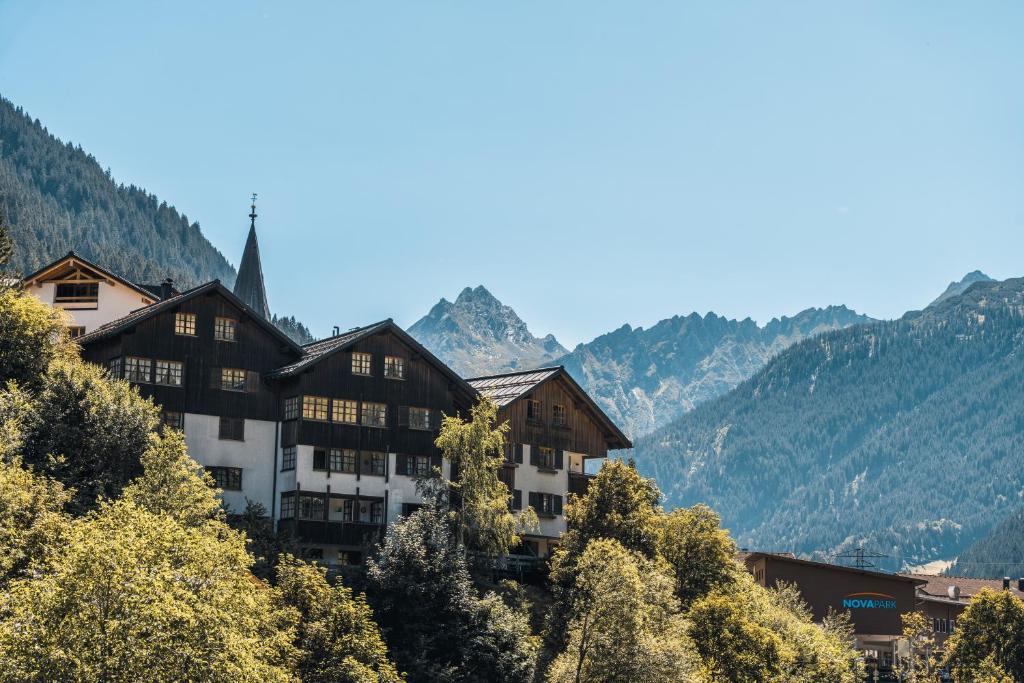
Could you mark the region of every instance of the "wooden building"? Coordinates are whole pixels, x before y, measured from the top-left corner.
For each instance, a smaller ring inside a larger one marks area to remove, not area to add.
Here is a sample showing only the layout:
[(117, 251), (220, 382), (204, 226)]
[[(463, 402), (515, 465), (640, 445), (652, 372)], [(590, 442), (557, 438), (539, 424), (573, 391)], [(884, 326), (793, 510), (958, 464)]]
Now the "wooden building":
[(610, 450), (632, 448), (631, 442), (562, 366), (469, 379), (469, 384), (481, 394), (494, 400), (499, 408), (499, 420), (509, 423), (508, 440), (509, 444), (501, 477), (513, 494), (513, 509), (532, 506), (541, 520), (539, 533), (526, 537), (526, 549), (533, 555), (544, 557), (549, 554), (566, 528), (564, 510), (567, 494), (583, 494), (592, 475), (587, 473), (587, 460), (605, 458)]

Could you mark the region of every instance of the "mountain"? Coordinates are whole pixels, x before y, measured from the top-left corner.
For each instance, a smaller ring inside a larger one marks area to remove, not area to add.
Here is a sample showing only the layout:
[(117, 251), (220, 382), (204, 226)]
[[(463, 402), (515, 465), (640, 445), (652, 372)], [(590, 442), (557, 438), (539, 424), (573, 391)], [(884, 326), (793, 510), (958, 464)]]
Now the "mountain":
[(0, 96), (0, 212), (9, 224), (16, 248), (12, 266), (22, 273), (30, 272), (73, 250), (101, 265), (136, 282), (159, 282), (171, 276), (180, 289), (216, 278), (231, 286), (236, 272), (220, 252), (210, 244), (200, 231), (199, 225), (142, 188), (120, 184), (79, 146), (61, 142), (22, 110)]
[(1019, 508), (1000, 523), (986, 535), (972, 544), (960, 554), (956, 561), (945, 573), (951, 576), (963, 576), (979, 578), (1008, 577), (1015, 578), (1024, 577), (1024, 508)]
[(742, 546), (820, 556), (862, 545), (889, 555), (887, 567), (949, 559), (1005, 518), (1024, 496), (1024, 404), (1019, 391), (1024, 382), (1024, 279), (976, 282), (962, 294), (896, 320), (855, 326), (802, 341), (774, 357), (767, 366), (728, 394), (701, 406), (635, 442), (635, 457), (642, 472), (656, 477), (671, 506), (704, 502), (717, 509)]
[(749, 319), (736, 321), (709, 313), (703, 317), (695, 313), (663, 320), (646, 330), (625, 325), (588, 343), (580, 345), (559, 360), (627, 434), (640, 435), (647, 433), (700, 404), (725, 393), (755, 373), (773, 356), (798, 341), (822, 332), (873, 321), (841, 305), (823, 309), (806, 309), (795, 316), (774, 319), (762, 327)]
[(549, 365), (568, 351), (550, 334), (542, 338), (536, 338), (512, 308), (503, 304), (481, 285), (473, 289), (466, 287), (452, 303), (442, 298), (427, 314), (408, 329), (409, 333), (461, 375), (471, 377)]
[(966, 274), (959, 282), (951, 282), (943, 293), (928, 306), (934, 306), (948, 299), (964, 293), (970, 286), (976, 282), (982, 282), (993, 281), (990, 277), (978, 270)]

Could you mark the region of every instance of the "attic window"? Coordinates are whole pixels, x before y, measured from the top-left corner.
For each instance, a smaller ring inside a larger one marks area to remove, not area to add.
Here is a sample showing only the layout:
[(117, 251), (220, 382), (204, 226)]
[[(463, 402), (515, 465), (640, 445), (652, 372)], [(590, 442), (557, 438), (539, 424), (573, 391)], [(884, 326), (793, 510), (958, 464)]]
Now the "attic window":
[(355, 374), (368, 376), (372, 374), (372, 355), (367, 353), (353, 352), (352, 355), (352, 373)]
[(65, 283), (56, 283), (54, 303), (94, 303), (98, 302), (98, 283), (65, 282)]
[(559, 426), (565, 426), (567, 423), (567, 416), (565, 405), (555, 404), (552, 406), (553, 412), (552, 420), (554, 425)]
[(230, 318), (217, 316), (214, 321), (214, 339), (221, 341), (236, 341), (236, 332), (237, 320)]
[(384, 363), (384, 376), (393, 379), (404, 379), (404, 359), (400, 357), (390, 356), (385, 356)]
[(542, 413), (543, 406), (541, 401), (531, 399), (527, 401), (527, 420), (536, 421), (541, 421), (543, 417), (543, 411)]
[(174, 332), (179, 335), (196, 336), (196, 314), (192, 313), (177, 312), (174, 321), (175, 325)]

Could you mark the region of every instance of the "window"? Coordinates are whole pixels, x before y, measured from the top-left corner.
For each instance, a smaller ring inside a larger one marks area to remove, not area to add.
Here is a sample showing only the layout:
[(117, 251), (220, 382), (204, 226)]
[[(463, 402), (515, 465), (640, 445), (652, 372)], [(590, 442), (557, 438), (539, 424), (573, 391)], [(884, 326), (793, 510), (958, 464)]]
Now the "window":
[(410, 456), (408, 461), (409, 465), (409, 475), (425, 477), (431, 475), (431, 467), (430, 458), (427, 456)]
[(281, 496), (280, 517), (283, 519), (290, 519), (295, 517), (295, 497), (294, 493), (282, 493)]
[(555, 515), (554, 496), (551, 494), (542, 493), (538, 495), (540, 506), (537, 512), (540, 514)]
[(555, 469), (555, 454), (553, 448), (543, 447), (539, 447), (535, 465), (542, 468), (551, 469)]
[(567, 423), (567, 415), (565, 405), (555, 404), (551, 407), (553, 408), (552, 421), (555, 426), (565, 426)]
[(154, 383), (172, 386), (182, 386), (183, 380), (183, 363), (174, 361), (155, 360), (155, 368)]
[(531, 400), (533, 399), (527, 401), (527, 419), (534, 421), (542, 421), (543, 416), (542, 413), (542, 402), (538, 400)]
[(418, 510), (423, 508), (425, 506), (423, 504), (409, 503), (402, 503), (402, 516), (409, 516), (413, 514)]
[(296, 466), (297, 447), (293, 446), (282, 448), (282, 460), (281, 471), (294, 470)]
[(379, 476), (385, 475), (386, 461), (386, 454), (382, 452), (366, 452), (364, 455), (364, 473)]
[(169, 427), (177, 429), (183, 429), (183, 413), (175, 411), (161, 410), (160, 417), (162, 424)]
[(383, 524), (383, 502), (372, 502), (370, 505), (370, 522), (374, 524)]
[(67, 328), (70, 338), (74, 339), (83, 336), (86, 328), (83, 326), (68, 326)]
[(175, 314), (174, 324), (175, 322), (175, 334), (192, 336), (196, 336), (196, 314), (192, 313), (187, 313), (179, 312)]
[(404, 359), (400, 357), (390, 356), (385, 356), (384, 363), (384, 375), (386, 378), (399, 379), (404, 379)]
[(522, 490), (518, 489), (513, 489), (512, 493), (512, 497), (511, 508), (514, 510), (522, 510)]
[(325, 421), (328, 419), (328, 406), (329, 402), (326, 397), (312, 396), (303, 396), (302, 415), (303, 419)]
[(237, 319), (217, 316), (214, 320), (214, 339), (221, 341), (236, 341), (236, 336)]
[(354, 518), (355, 502), (353, 499), (332, 497), (329, 502), (329, 518), (331, 521), (352, 522)]
[(292, 396), (284, 399), (283, 406), (283, 419), (288, 420), (297, 419), (299, 416), (299, 396)]
[(361, 424), (365, 426), (382, 428), (387, 426), (387, 407), (385, 404), (364, 402), (362, 405), (362, 419)]
[(352, 374), (366, 375), (368, 376), (372, 374), (372, 355), (367, 353), (353, 352), (352, 355)]
[(219, 433), (218, 438), (222, 440), (227, 440), (244, 441), (244, 432), (245, 420), (241, 418), (222, 417), (219, 418)]
[(59, 283), (56, 285), (54, 303), (94, 303), (98, 301), (98, 283), (88, 283), (76, 282), (74, 283)]
[(304, 519), (315, 519), (320, 520), (324, 519), (324, 498), (322, 495), (308, 494), (300, 494), (298, 502), (298, 517)]
[(130, 381), (150, 383), (152, 361), (150, 359), (134, 357), (126, 357), (124, 363), (124, 378)]
[(246, 387), (246, 378), (247, 374), (244, 369), (230, 368), (221, 368), (221, 375), (220, 388), (227, 391), (245, 391)]
[(432, 417), (432, 411), (428, 409), (423, 408), (409, 407), (409, 429), (425, 430), (429, 431), (435, 428)]
[(331, 449), (330, 454), (330, 471), (349, 473), (355, 473), (356, 469), (356, 452), (351, 449)]
[(231, 467), (215, 467), (207, 467), (206, 470), (212, 477), (217, 488), (224, 490), (242, 490), (242, 469)]
[(327, 470), (327, 452), (325, 449), (315, 448), (313, 454), (313, 470)]
[(109, 360), (107, 365), (108, 371), (112, 378), (123, 378), (122, 369), (123, 371), (122, 359), (120, 357)]
[(353, 424), (358, 424), (358, 401), (339, 399), (334, 399), (332, 403), (332, 421), (340, 423)]

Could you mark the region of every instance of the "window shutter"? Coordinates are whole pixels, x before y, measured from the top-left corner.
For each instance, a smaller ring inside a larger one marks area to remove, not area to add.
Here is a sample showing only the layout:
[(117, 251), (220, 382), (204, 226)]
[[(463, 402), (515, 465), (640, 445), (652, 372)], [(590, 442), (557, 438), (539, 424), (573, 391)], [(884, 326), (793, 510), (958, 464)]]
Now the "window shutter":
[(246, 376), (246, 392), (255, 393), (260, 390), (260, 374), (255, 371), (247, 371)]
[(409, 427), (409, 406), (398, 406), (398, 427)]
[(210, 368), (210, 388), (217, 389), (221, 389), (221, 368), (216, 366)]
[(554, 514), (559, 515), (563, 515), (563, 499), (561, 495), (553, 495), (553, 506)]
[(533, 507), (535, 511), (539, 510), (541, 509), (540, 498), (540, 494), (536, 492), (528, 492), (528, 499), (530, 507)]
[(512, 493), (512, 510), (522, 510), (522, 491), (518, 489), (514, 489)]
[(564, 459), (563, 450), (560, 449), (555, 452), (555, 469), (563, 469)]
[(523, 464), (523, 444), (515, 444), (514, 457), (514, 462), (518, 464)]
[(539, 449), (532, 445), (531, 444), (530, 457), (530, 464), (534, 466), (539, 466), (539, 461), (538, 457), (539, 455)]

